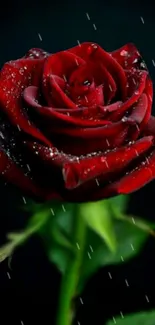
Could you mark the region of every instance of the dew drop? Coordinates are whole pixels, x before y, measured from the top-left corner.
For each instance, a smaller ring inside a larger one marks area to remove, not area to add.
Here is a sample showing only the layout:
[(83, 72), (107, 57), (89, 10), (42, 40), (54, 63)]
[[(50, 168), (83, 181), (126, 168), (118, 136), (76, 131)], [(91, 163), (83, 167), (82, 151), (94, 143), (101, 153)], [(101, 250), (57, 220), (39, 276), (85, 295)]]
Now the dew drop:
[(124, 50), (123, 49), (120, 53), (121, 56), (127, 56), (128, 54), (128, 52)]
[(97, 50), (98, 46), (96, 44), (92, 43), (88, 48), (87, 52), (89, 56), (90, 55), (92, 54)]

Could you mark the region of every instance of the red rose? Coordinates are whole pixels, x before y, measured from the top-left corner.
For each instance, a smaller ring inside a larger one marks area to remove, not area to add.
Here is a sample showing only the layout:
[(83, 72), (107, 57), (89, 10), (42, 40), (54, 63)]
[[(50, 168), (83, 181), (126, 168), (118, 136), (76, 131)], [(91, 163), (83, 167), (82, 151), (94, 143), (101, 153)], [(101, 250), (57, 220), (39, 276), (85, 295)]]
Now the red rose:
[(116, 51), (109, 53), (96, 44), (84, 43), (71, 49), (54, 54), (49, 54), (40, 49), (32, 49), (21, 59), (8, 62), (3, 66), (0, 76), (0, 91), (1, 125), (0, 133), (1, 145), (0, 171), (4, 178), (19, 186), (30, 195), (43, 199), (59, 198), (68, 201), (79, 202), (92, 201), (123, 193), (129, 193), (139, 188), (154, 178), (155, 172), (155, 151), (154, 146), (155, 122), (151, 114), (152, 99), (153, 95), (152, 84), (146, 67), (134, 45), (129, 44)]

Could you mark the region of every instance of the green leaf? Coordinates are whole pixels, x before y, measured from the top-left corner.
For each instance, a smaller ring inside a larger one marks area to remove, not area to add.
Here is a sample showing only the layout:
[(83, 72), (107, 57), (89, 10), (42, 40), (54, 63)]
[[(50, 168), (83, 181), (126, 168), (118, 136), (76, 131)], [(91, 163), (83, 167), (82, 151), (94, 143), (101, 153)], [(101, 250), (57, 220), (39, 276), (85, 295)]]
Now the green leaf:
[[(155, 323), (155, 312), (154, 310), (152, 311), (144, 312), (140, 312), (135, 314), (127, 315), (124, 316), (124, 318), (120, 317), (116, 317), (115, 319), (115, 323), (118, 325), (132, 325), (130, 324), (139, 325), (154, 325)], [(114, 320), (110, 320), (105, 324), (108, 325), (114, 325)]]
[(149, 223), (151, 222), (146, 222), (146, 221), (138, 217), (131, 215), (126, 215), (119, 213), (114, 213), (114, 217), (119, 220), (120, 220), (129, 224), (134, 224), (136, 228), (138, 228), (147, 233), (153, 236), (155, 236), (155, 230), (154, 232), (155, 227), (155, 224)]
[(124, 213), (126, 209), (129, 202), (129, 195), (119, 195), (115, 197), (107, 200), (105, 201), (106, 203), (107, 204), (111, 206), (116, 208), (117, 210), (118, 211)]
[(75, 210), (74, 204), (54, 205), (54, 207), (52, 203), (52, 208), (53, 218), (48, 219), (48, 221), (42, 229), (41, 227), (40, 234), (44, 243), (47, 255), (50, 261), (55, 264), (61, 273), (64, 273), (66, 269), (69, 255), (74, 253), (74, 251), (76, 248), (72, 241), (72, 231), (74, 219), (74, 208)]
[(26, 228), (23, 230), (17, 233), (11, 233), (7, 234), (7, 236), (8, 242), (1, 247), (0, 248), (0, 262), (4, 261), (5, 259), (9, 257), (13, 254), (15, 249), (19, 246), (23, 244), (28, 238), (36, 232), (46, 223), (51, 213), (49, 209), (48, 210), (40, 211), (41, 212), (36, 212), (30, 220)]
[(133, 224), (138, 228), (144, 231), (153, 236), (155, 236), (155, 230), (154, 232), (155, 226), (155, 224), (153, 224), (142, 219), (136, 216), (130, 215), (126, 215), (124, 214), (126, 206), (127, 206), (128, 200), (125, 195), (121, 195), (119, 196), (105, 201), (110, 210), (113, 217), (119, 220), (121, 220), (128, 223)]
[[(122, 263), (135, 256), (140, 250), (144, 244), (148, 236), (148, 232), (145, 232), (140, 229), (132, 222), (127, 222), (126, 220), (112, 219), (112, 211), (106, 201), (98, 202), (94, 204), (82, 205), (82, 213), (83, 219), (87, 221), (88, 228), (86, 234), (86, 239), (83, 258), (79, 276), (79, 283), (78, 292), (81, 292), (86, 282), (91, 276), (94, 273), (101, 267), (112, 264)], [(61, 205), (58, 207), (51, 207), (55, 213), (54, 217), (48, 219), (48, 221), (42, 229), (41, 227), (41, 233), (45, 246), (47, 254), (51, 262), (55, 264), (62, 274), (65, 272), (69, 258), (73, 254), (80, 248), (75, 241), (73, 234), (73, 225), (75, 221), (75, 208), (78, 212), (79, 205), (71, 204), (65, 204), (62, 209)], [(105, 229), (108, 230), (109, 237), (114, 234), (115, 238), (114, 243), (117, 242), (116, 251), (109, 250), (109, 246), (105, 240)], [(94, 205), (99, 205), (98, 208)], [(95, 226), (95, 233), (94, 230), (94, 224)], [(91, 224), (89, 218), (91, 218)]]
[(86, 282), (91, 276), (93, 274), (100, 268), (108, 265), (112, 265), (125, 262), (134, 257), (142, 248), (144, 244), (148, 237), (148, 233), (144, 232), (139, 229), (133, 224), (129, 224), (125, 222), (118, 220), (114, 220), (114, 230), (116, 235), (117, 243), (117, 248), (116, 252), (111, 252), (108, 248), (99, 237), (94, 232), (89, 230), (87, 236), (87, 243), (83, 260), (82, 268), (81, 272), (79, 288), (80, 293)]
[(113, 225), (113, 221), (111, 217), (111, 214), (107, 205), (103, 203), (105, 202), (95, 202), (97, 203), (92, 203), (82, 204), (80, 207), (80, 213), (81, 215), (84, 219), (87, 225), (103, 239), (109, 248), (113, 253), (114, 251), (115, 253), (117, 244)]
[(65, 273), (67, 266), (68, 261), (69, 251), (67, 251), (62, 247), (61, 247), (58, 245), (53, 245), (52, 249), (48, 249), (48, 252), (47, 250), (49, 260), (56, 265), (59, 271), (63, 274)]

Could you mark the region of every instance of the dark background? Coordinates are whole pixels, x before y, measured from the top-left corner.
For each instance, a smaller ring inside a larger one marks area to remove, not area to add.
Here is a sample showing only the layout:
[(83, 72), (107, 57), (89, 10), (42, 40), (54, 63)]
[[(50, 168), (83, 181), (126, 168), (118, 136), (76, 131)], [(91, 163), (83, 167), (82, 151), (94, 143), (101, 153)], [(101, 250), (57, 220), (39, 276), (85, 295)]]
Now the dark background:
[[(1, 67), (7, 60), (19, 58), (32, 47), (41, 47), (50, 52), (56, 52), (76, 45), (78, 41), (92, 41), (98, 43), (107, 50), (111, 51), (129, 42), (135, 43), (145, 59), (153, 81), (155, 81), (155, 68), (152, 62), (155, 57), (155, 23), (154, 14), (155, 4), (151, 4), (151, 1), (108, 1), (94, 0), (88, 1), (84, 0), (74, 1), (67, 0), (63, 1), (25, 1), (4, 1), (0, 16), (0, 61)], [(49, 263), (47, 259), (41, 243), (37, 237), (33, 237), (25, 246), (17, 250), (12, 262), (12, 271), (8, 270), (7, 262), (3, 262), (0, 266), (0, 324), (22, 324), (26, 325), (33, 324), (54, 324), (54, 319), (57, 303), (58, 293), (60, 282), (60, 275), (54, 266)], [(90, 279), (83, 295), (83, 305), (79, 304), (77, 319), (75, 324), (95, 324), (104, 324), (106, 319), (122, 312), (123, 314), (141, 310), (155, 308), (155, 239), (150, 238), (139, 256), (128, 263), (113, 267), (109, 267), (101, 270)], [(21, 194), (8, 185), (1, 183), (0, 188), (0, 242), (4, 241), (6, 232), (13, 229), (17, 230), (24, 226), (26, 221), (26, 216), (15, 207), (23, 204)], [(154, 197), (155, 193), (155, 182), (153, 182), (131, 196), (129, 211), (144, 218), (155, 221)], [(128, 279), (129, 287), (125, 285), (125, 279)], [(108, 272), (112, 273), (112, 279), (109, 278)], [(41, 36), (43, 41), (39, 40), (38, 32)], [(86, 12), (90, 17), (90, 22), (87, 18)], [(94, 23), (97, 29), (93, 28)], [(144, 23), (140, 17), (143, 17)]]

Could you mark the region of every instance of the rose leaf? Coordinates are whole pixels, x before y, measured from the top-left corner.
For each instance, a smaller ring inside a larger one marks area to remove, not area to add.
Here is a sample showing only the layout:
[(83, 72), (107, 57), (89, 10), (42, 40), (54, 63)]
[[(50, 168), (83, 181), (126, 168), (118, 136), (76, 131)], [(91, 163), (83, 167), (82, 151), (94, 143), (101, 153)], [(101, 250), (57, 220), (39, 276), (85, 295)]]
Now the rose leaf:
[[(148, 325), (154, 325), (155, 319), (155, 311), (153, 310), (151, 311), (145, 312), (141, 312), (134, 314), (128, 315), (124, 315), (124, 317), (115, 317), (115, 323), (118, 325), (128, 325), (132, 324), (139, 325), (137, 324)], [(112, 319), (107, 322), (106, 325), (112, 325), (114, 324), (114, 320)]]

